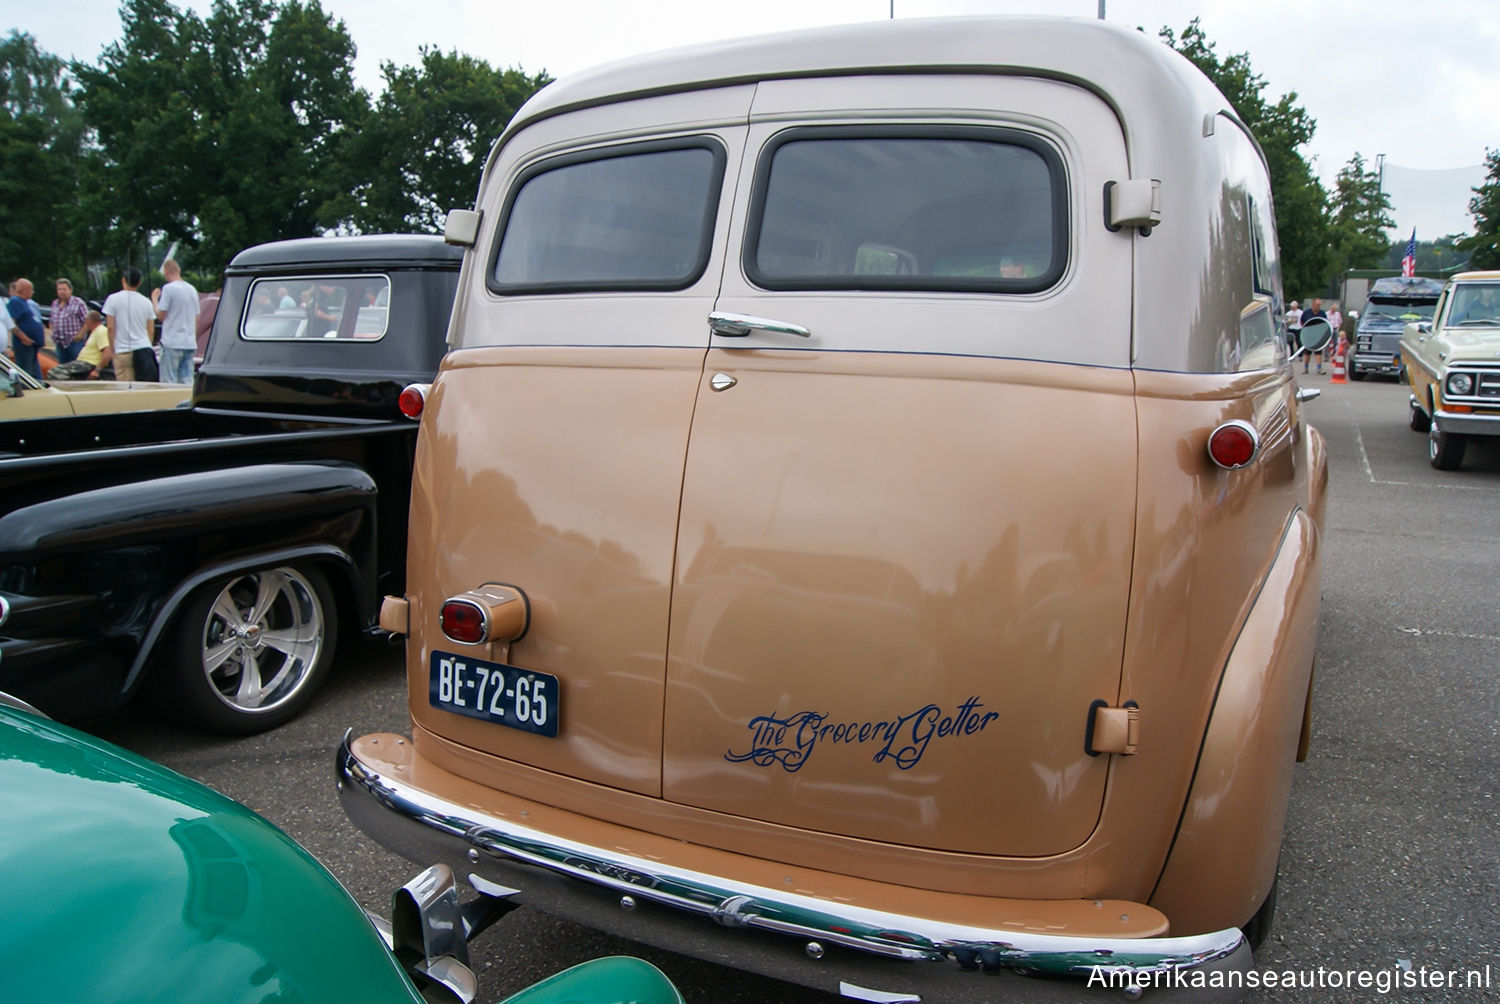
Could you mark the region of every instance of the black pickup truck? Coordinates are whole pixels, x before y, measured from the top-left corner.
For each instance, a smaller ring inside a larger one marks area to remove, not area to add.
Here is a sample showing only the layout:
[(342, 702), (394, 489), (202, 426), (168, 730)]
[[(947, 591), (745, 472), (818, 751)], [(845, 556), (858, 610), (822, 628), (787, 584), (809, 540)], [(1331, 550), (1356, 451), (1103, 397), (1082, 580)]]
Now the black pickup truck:
[(107, 712), (146, 692), (170, 715), (216, 732), (249, 733), (279, 725), (305, 708), (330, 667), (342, 628), (377, 632), (379, 596), (403, 593), (407, 513), (417, 425), (400, 414), (398, 399), (406, 385), (431, 380), (441, 360), (462, 255), (436, 237), (394, 235), (285, 241), (247, 249), (230, 263), (206, 358), (197, 374), (190, 408), (0, 423), (0, 687), (57, 718), (79, 720)]

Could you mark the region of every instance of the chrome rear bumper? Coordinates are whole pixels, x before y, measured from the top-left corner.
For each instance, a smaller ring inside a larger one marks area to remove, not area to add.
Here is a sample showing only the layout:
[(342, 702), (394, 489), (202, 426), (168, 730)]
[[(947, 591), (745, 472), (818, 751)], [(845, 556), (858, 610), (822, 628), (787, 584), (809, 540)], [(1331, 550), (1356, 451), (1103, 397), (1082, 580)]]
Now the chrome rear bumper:
[[(1062, 936), (1019, 930), (984, 929), (822, 900), (688, 870), (609, 848), (589, 846), (448, 801), (381, 771), (356, 755), (347, 732), (336, 753), (336, 773), (342, 806), (359, 827), (390, 850), (425, 865), (440, 860), (464, 875), (472, 873), (522, 890), (517, 902), (631, 939), (716, 962), (864, 1000), (901, 1000), (994, 1001), (1011, 998), (1038, 1001), (1085, 999), (1091, 988), (1116, 994), (1132, 984), (1168, 988), (1194, 985), (1184, 976), (1218, 974), (1192, 994), (1194, 1000), (1238, 1000), (1241, 972), (1254, 966), (1250, 951), (1238, 928), (1196, 936), (1130, 939)], [(1016, 974), (1073, 977), (1065, 981), (1032, 981)], [(1203, 986), (1220, 990), (1204, 997)]]

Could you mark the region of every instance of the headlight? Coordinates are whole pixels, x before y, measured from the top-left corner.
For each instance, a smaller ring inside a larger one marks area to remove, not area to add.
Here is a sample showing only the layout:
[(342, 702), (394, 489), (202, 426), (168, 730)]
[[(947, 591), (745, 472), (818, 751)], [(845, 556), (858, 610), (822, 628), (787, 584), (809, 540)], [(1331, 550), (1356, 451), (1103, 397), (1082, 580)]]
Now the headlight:
[(1446, 393), (1456, 396), (1466, 396), (1472, 392), (1474, 385), (1473, 375), (1466, 373), (1454, 373), (1447, 376), (1445, 383)]

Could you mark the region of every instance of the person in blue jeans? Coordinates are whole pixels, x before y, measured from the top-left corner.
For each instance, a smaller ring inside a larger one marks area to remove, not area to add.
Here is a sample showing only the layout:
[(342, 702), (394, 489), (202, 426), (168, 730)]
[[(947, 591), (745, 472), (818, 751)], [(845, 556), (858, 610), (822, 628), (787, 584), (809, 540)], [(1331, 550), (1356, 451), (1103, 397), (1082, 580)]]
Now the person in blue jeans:
[[(1304, 310), (1301, 317), (1301, 322), (1304, 327), (1314, 318), (1327, 320), (1327, 316), (1322, 307), (1321, 298), (1314, 298), (1310, 307)], [(1309, 356), (1316, 356), (1317, 364), (1317, 373), (1323, 373), (1323, 363), (1324, 355), (1323, 350), (1317, 352), (1304, 354), (1304, 373), (1308, 373)]]
[(167, 259), (162, 266), (162, 273), (167, 283), (152, 292), (152, 298), (160, 324), (161, 374), (163, 382), (185, 384), (193, 383), (193, 360), (197, 345), (196, 336), (196, 324), (199, 311), (199, 297), (195, 288), (182, 278), (179, 264), (174, 259)]
[(76, 360), (84, 344), (83, 329), (89, 308), (84, 300), (74, 295), (72, 283), (67, 277), (56, 279), (55, 287), (57, 296), (51, 303), (50, 325), (54, 349), (59, 363), (67, 363)]
[(19, 278), (12, 283), (11, 295), (6, 304), (7, 310), (14, 324), (11, 345), (16, 365), (39, 381), (43, 379), (37, 355), (45, 340), (45, 330), (36, 311), (32, 309), (33, 286), (29, 279)]

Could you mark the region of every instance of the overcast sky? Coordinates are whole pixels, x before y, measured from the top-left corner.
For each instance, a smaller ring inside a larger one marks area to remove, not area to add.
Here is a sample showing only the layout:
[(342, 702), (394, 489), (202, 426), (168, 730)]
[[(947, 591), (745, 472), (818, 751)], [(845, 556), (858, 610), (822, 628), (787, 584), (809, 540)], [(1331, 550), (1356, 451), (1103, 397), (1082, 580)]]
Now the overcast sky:
[[(1396, 231), (1404, 236), (1415, 226), (1419, 240), (1472, 229), (1467, 207), (1471, 187), (1482, 182), (1486, 148), (1500, 148), (1500, 2), (1484, 0), (1107, 0), (1107, 19), (1154, 33), (1164, 25), (1180, 32), (1196, 14), (1221, 56), (1247, 51), (1271, 101), (1290, 91), (1318, 123), (1314, 141), (1304, 150), (1329, 188), (1339, 168), (1357, 151), (1372, 165), (1384, 153), (1386, 190), (1395, 203)], [(344, 21), (357, 47), (356, 81), (374, 93), (381, 86), (380, 63), (415, 64), (421, 44), (469, 53), (494, 65), (560, 75), (614, 58), (676, 45), (783, 29), (887, 18), (892, 0), (761, 0), (741, 5), (698, 0), (323, 0), (323, 6)], [(89, 60), (120, 35), (117, 0), (0, 0), (1, 25), (30, 32), (45, 51)], [(1097, 17), (1099, 0), (894, 0), (899, 18), (984, 13), (1030, 13)], [(177, 5), (207, 13), (211, 0), (177, 0)]]

